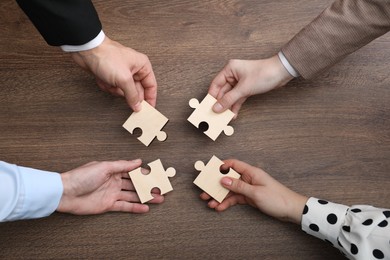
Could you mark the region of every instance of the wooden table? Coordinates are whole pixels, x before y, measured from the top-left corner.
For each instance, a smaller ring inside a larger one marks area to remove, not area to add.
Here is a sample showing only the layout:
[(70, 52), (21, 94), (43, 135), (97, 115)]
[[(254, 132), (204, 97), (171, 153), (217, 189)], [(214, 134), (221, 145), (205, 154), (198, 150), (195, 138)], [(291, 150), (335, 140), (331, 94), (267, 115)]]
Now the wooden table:
[(175, 190), (167, 195), (164, 204), (151, 206), (151, 212), (144, 215), (115, 213), (93, 216), (76, 216), (56, 213), (44, 219), (0, 224), (0, 258), (107, 258), (146, 259), (150, 258), (289, 259), (343, 259), (340, 253), (327, 244), (300, 231), (300, 227), (277, 221), (248, 206), (236, 206), (221, 214), (209, 209), (199, 198), (200, 190), (191, 183), (198, 173), (193, 166), (196, 160), (206, 161), (214, 154), (221, 158), (237, 158), (264, 169), (281, 182), (300, 193), (346, 204), (369, 204), (390, 208), (390, 119), (389, 34), (379, 38), (313, 80), (295, 79), (284, 88), (248, 99), (234, 124), (235, 132), (231, 137), (221, 136), (215, 143), (186, 121), (192, 110), (188, 105), (189, 98), (204, 96), (212, 79), (230, 58), (258, 59), (272, 56), (296, 33), (332, 1), (328, 0), (270, 1), (263, 0), (243, 1), (141, 1), (94, 1), (108, 36), (149, 56), (159, 83), (158, 109), (170, 119), (165, 129), (168, 134), (167, 141), (146, 147), (121, 127), (131, 112), (122, 98), (113, 97), (99, 90), (93, 78), (75, 66), (68, 55), (46, 44), (13, 0), (5, 0), (0, 3), (0, 156), (1, 160), (35, 168), (64, 172), (91, 161), (142, 158), (146, 163), (160, 157), (165, 165), (175, 167), (178, 175), (171, 180)]

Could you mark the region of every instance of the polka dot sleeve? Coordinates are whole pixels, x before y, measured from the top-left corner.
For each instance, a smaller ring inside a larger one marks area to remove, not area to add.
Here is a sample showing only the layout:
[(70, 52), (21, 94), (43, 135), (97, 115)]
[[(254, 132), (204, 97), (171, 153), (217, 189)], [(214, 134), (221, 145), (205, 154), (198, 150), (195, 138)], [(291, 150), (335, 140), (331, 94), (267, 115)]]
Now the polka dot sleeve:
[(350, 207), (311, 197), (306, 204), (302, 217), (302, 230), (307, 233), (323, 240), (329, 243), (340, 250), (344, 255), (350, 259), (390, 259), (390, 210), (364, 205), (357, 205)]

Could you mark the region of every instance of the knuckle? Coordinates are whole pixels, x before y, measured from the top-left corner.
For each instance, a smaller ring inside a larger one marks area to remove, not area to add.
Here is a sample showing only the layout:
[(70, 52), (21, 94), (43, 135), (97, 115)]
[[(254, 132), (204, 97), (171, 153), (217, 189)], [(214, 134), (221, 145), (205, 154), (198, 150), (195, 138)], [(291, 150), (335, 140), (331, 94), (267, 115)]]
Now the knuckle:
[(149, 59), (147, 55), (143, 53), (140, 53), (140, 57), (144, 60), (147, 61), (149, 61)]
[(234, 98), (231, 93), (232, 92), (228, 92), (228, 93), (224, 95), (223, 100), (222, 98), (221, 103), (223, 103), (223, 105), (228, 106), (234, 103)]
[(146, 64), (144, 65), (149, 66), (151, 63), (148, 56), (146, 54), (140, 53), (140, 56), (139, 57), (142, 62), (142, 64)]
[(236, 71), (241, 70), (242, 64), (242, 60), (236, 59), (230, 59), (228, 63), (228, 66), (227, 67), (232, 71)]
[(235, 185), (237, 190), (239, 191), (243, 191), (245, 188), (245, 186), (243, 182), (238, 180), (237, 182), (236, 180), (236, 185)]
[(127, 85), (125, 84), (133, 79), (133, 78), (131, 74), (122, 74), (118, 76), (117, 81), (118, 85), (120, 86)]
[(233, 66), (237, 65), (238, 60), (236, 59), (230, 59), (228, 62), (228, 66), (235, 67)]

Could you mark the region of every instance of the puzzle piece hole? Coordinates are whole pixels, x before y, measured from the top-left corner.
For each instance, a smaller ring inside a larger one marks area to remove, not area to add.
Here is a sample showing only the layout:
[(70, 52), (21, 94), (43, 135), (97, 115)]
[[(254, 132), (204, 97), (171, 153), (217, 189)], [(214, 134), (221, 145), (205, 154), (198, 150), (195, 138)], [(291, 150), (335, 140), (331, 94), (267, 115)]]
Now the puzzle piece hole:
[(157, 194), (161, 195), (161, 191), (158, 187), (154, 187), (153, 189), (152, 187), (151, 193), (153, 194)]
[(220, 166), (219, 171), (220, 169), (221, 174), (225, 175), (229, 173), (230, 169), (230, 168), (226, 166), (224, 164)]
[(142, 129), (138, 127), (134, 128), (134, 129), (132, 134), (137, 138), (139, 138), (142, 134)]
[(148, 175), (151, 171), (151, 169), (149, 165), (145, 165), (147, 166), (142, 166), (141, 171), (142, 174), (144, 175)]
[(202, 132), (206, 132), (209, 128), (209, 126), (207, 122), (202, 122), (199, 124), (199, 128)]

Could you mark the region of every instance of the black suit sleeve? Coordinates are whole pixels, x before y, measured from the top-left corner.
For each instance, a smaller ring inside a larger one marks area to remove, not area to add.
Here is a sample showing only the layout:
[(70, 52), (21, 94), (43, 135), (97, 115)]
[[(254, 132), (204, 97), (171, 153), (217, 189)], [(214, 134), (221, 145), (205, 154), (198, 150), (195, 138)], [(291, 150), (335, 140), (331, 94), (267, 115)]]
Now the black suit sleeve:
[(57, 46), (64, 45), (81, 45), (86, 43), (95, 38), (102, 29), (102, 26), (97, 13), (91, 1), (89, 0), (17, 0), (17, 2), (30, 19), (49, 45)]

